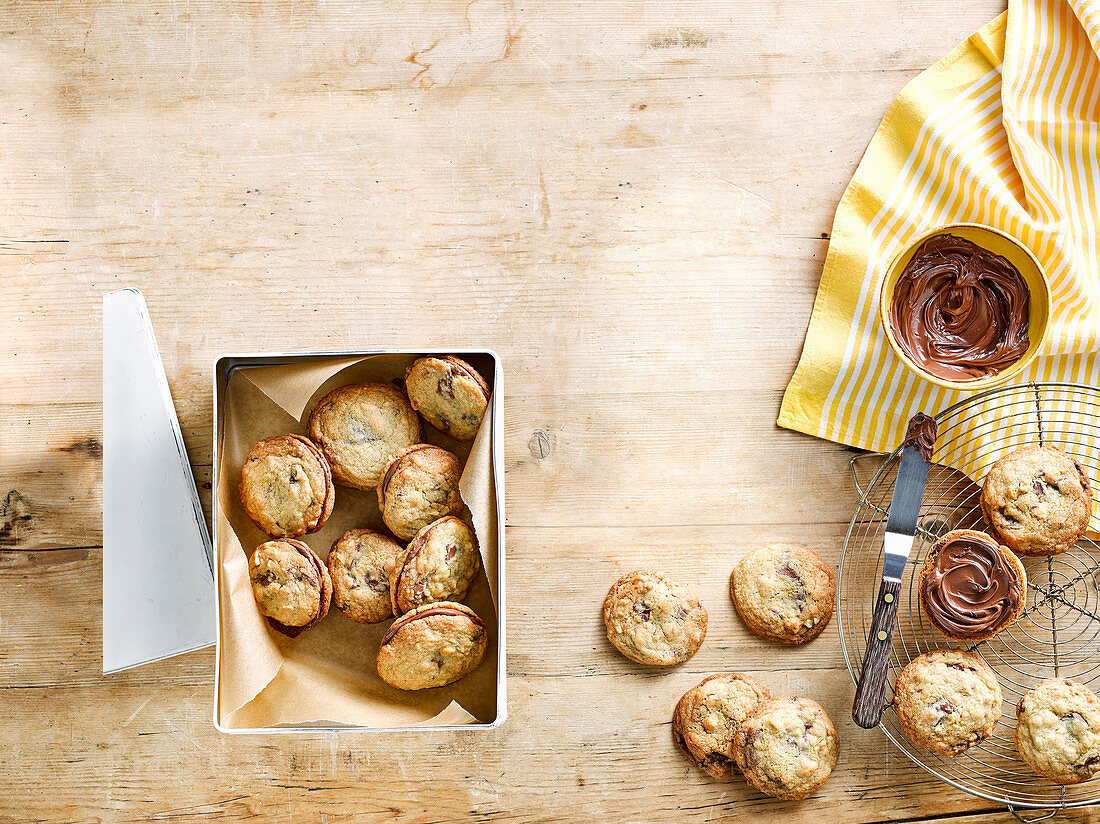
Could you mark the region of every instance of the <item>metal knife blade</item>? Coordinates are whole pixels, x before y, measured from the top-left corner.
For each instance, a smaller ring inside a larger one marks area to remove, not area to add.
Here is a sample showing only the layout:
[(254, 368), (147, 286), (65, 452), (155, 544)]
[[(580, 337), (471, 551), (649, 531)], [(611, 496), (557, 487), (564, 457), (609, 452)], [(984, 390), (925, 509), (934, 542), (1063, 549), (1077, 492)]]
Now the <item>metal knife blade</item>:
[(911, 418), (907, 428), (887, 519), (883, 550), (884, 558), (883, 575), (875, 605), (860, 677), (853, 706), (853, 718), (859, 726), (869, 728), (877, 725), (881, 717), (902, 574), (914, 541), (920, 508), (936, 436), (936, 420), (919, 412)]

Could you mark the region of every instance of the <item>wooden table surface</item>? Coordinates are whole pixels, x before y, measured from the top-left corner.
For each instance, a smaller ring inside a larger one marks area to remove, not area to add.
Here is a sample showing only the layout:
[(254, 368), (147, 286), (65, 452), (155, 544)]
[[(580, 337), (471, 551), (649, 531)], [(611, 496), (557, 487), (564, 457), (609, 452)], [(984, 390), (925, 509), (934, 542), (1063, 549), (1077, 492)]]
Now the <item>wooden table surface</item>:
[[(766, 541), (802, 541), (837, 563), (854, 500), (845, 448), (775, 428), (780, 396), (801, 348), (836, 203), (885, 107), (907, 81), (1003, 8), (1002, 0), (848, 0), (645, 0), (550, 2), (419, 0), (61, 2), (0, 5), (0, 587), (0, 821), (704, 821), (752, 815), (763, 821), (1008, 820), (995, 806), (938, 783), (848, 717), (852, 688), (834, 627), (806, 648), (782, 648), (754, 639), (734, 616), (726, 581), (735, 560)], [(225, 351), (488, 346), (504, 359), (507, 502), (508, 722), (493, 732), (226, 737), (211, 727), (213, 653), (209, 649), (105, 678), (101, 673), (101, 293), (131, 284), (144, 290), (197, 477), (209, 508), (212, 358)], [(739, 783), (705, 779), (672, 746), (668, 718), (679, 695), (706, 674), (727, 668), (751, 672), (773, 689), (813, 696), (829, 710), (843, 737), (840, 764), (823, 791), (804, 803), (773, 802)], [(660, 672), (630, 665), (604, 639), (599, 605), (618, 574), (645, 565), (695, 587), (712, 615), (706, 645), (687, 665)]]

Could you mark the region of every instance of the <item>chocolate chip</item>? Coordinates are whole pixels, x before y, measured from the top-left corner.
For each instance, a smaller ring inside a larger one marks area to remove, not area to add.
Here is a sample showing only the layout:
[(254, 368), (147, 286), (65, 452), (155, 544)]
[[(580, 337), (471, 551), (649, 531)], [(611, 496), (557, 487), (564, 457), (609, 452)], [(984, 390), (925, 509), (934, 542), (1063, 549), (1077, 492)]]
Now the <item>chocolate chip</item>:
[(778, 574), (788, 578), (802, 583), (802, 579), (798, 574), (789, 561), (788, 561), (777, 569)]
[(1084, 723), (1085, 721), (1084, 717), (1079, 713), (1075, 711), (1072, 711), (1067, 714), (1062, 716), (1061, 720), (1068, 723), (1072, 721), (1080, 723)]
[(458, 550), (456, 545), (451, 545), (447, 546), (446, 553), (446, 558), (449, 560), (453, 559), (456, 555)]
[(945, 700), (941, 700), (932, 706), (933, 711), (942, 715), (947, 715), (956, 712), (957, 708), (951, 701)]
[(971, 666), (954, 662), (946, 664), (948, 668), (960, 671), (964, 671), (973, 673), (976, 670)]
[(721, 753), (712, 752), (707, 754), (701, 763), (704, 769), (722, 768), (724, 770), (728, 769), (732, 764), (732, 759)]
[(299, 478), (297, 473), (296, 468), (292, 468), (289, 479), (290, 483), (295, 484), (297, 483)]
[(384, 593), (389, 591), (389, 585), (388, 581), (371, 577), (367, 577), (367, 586), (372, 590), (379, 593)]
[(444, 395), (451, 399), (455, 398), (453, 383), (454, 371), (449, 367), (447, 371), (437, 382), (437, 394)]
[(1074, 771), (1086, 778), (1090, 778), (1100, 767), (1100, 755), (1092, 755), (1082, 764), (1074, 766)]
[(633, 608), (633, 611), (640, 616), (641, 620), (648, 622), (651, 616), (651, 610), (644, 604), (640, 602), (636, 602)]
[(1043, 497), (1045, 493), (1046, 486), (1042, 480), (1037, 477), (1033, 482), (1032, 487), (1035, 493), (1039, 497)]
[(681, 606), (676, 610), (675, 614), (678, 619), (682, 620), (687, 618), (689, 613), (685, 607)]

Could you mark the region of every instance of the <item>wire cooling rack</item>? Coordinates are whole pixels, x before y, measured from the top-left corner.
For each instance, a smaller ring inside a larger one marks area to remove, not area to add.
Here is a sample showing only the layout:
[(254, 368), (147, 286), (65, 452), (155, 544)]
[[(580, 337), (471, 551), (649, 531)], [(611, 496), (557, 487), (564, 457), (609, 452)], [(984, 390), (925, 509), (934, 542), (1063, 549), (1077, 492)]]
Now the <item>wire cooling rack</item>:
[[(1033, 773), (1018, 757), (1014, 744), (1016, 702), (1040, 680), (1052, 677), (1070, 677), (1100, 692), (1100, 546), (1087, 536), (1073, 550), (1048, 558), (1022, 558), (1028, 578), (1026, 610), (1021, 619), (989, 640), (965, 647), (979, 654), (996, 671), (1004, 698), (1001, 720), (992, 736), (953, 760), (914, 746), (904, 735), (892, 706), (885, 713), (879, 726), (896, 747), (928, 772), (962, 790), (1006, 806), (1022, 820), (1041, 820), (1049, 815), (1024, 818), (1016, 811), (1076, 807), (1100, 801), (1100, 779), (1063, 787)], [(1030, 443), (1057, 446), (1083, 463), (1090, 477), (1095, 501), (1100, 484), (1100, 388), (1080, 384), (1032, 383), (987, 391), (973, 396), (937, 414), (938, 433), (921, 508), (916, 539), (902, 582), (889, 685), (908, 661), (929, 650), (959, 646), (930, 626), (918, 603), (917, 573), (936, 538), (953, 529), (988, 530), (979, 507), (981, 480), (994, 461), (1011, 450)], [(901, 449), (887, 456), (864, 490), (858, 481), (859, 462), (874, 455), (853, 457), (852, 473), (861, 497), (848, 531), (838, 581), (838, 621), (845, 658), (854, 682), (858, 679), (882, 569), (885, 526)]]

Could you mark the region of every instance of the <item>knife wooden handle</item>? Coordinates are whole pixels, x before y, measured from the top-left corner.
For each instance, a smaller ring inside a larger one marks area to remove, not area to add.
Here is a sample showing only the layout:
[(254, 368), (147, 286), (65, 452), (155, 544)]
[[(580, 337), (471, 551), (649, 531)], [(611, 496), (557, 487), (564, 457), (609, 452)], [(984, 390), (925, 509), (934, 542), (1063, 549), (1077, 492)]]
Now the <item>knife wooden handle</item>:
[(876, 601), (863, 660), (863, 665), (852, 709), (853, 718), (859, 727), (872, 728), (878, 725), (884, 708), (884, 698), (891, 655), (900, 587), (900, 582), (883, 580)]

